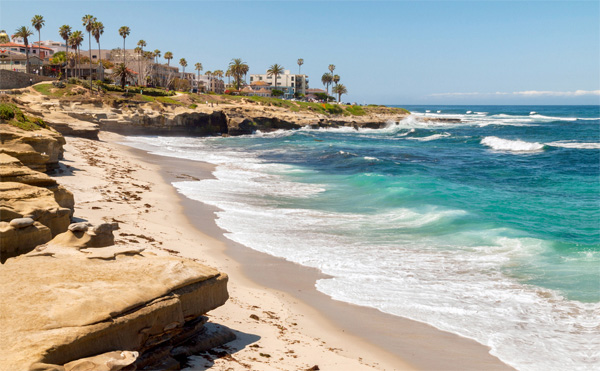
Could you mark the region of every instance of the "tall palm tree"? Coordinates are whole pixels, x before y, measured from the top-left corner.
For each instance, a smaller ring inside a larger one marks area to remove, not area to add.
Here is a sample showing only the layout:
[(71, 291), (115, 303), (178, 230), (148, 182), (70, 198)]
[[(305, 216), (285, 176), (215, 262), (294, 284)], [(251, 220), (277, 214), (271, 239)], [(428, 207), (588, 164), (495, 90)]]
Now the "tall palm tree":
[(336, 66), (332, 64), (331, 63), (328, 67), (329, 70), (332, 75), (333, 75), (333, 71), (335, 70)]
[(297, 60), (297, 64), (299, 65), (299, 74), (301, 74), (301, 67), (304, 63), (304, 60), (301, 58)]
[(225, 73), (225, 76), (228, 77), (228, 83), (229, 85), (231, 81), (230, 81), (232, 76), (233, 76), (230, 66)]
[[(77, 55), (77, 64), (81, 63), (80, 62), (80, 47), (84, 39), (82, 31), (77, 30), (73, 32), (69, 38), (69, 43), (74, 50), (75, 48)], [(78, 76), (79, 78), (80, 68), (78, 68)]]
[(157, 49), (155, 49), (154, 52), (155, 59), (155, 63), (158, 63), (158, 58), (162, 57), (161, 56), (161, 51)]
[(223, 78), (224, 74), (225, 73), (221, 70), (217, 70), (213, 72), (213, 75), (218, 78), (221, 79)]
[[(100, 37), (104, 32), (104, 27), (102, 22), (98, 21), (94, 21), (93, 25), (92, 26), (92, 33), (98, 45), (98, 55), (99, 61), (98, 61), (100, 68), (101, 66), (101, 71), (104, 71), (102, 64), (101, 54), (100, 41)], [(102, 72), (102, 78), (104, 77)]]
[(173, 59), (173, 55), (172, 52), (169, 51), (164, 54), (164, 58), (168, 61), (168, 67), (170, 64), (170, 60)]
[(23, 38), (25, 46), (26, 54), (26, 72), (29, 73), (30, 71), (29, 55), (28, 38), (33, 35), (33, 33), (30, 29), (25, 26), (18, 27), (15, 33), (14, 36), (18, 37)]
[(123, 62), (124, 66), (126, 64), (125, 59), (125, 55), (126, 51), (125, 46), (125, 41), (126, 37), (130, 34), (130, 28), (127, 26), (123, 26), (119, 28), (119, 34), (122, 38), (123, 36)]
[(333, 83), (337, 86), (339, 81), (340, 81), (340, 76), (336, 74), (337, 75), (334, 75), (332, 79)]
[(89, 65), (90, 91), (92, 90), (92, 70), (91, 63), (92, 59), (91, 52), (91, 33), (93, 29), (93, 24), (96, 20), (97, 19), (93, 16), (88, 14), (83, 17), (82, 20), (83, 25), (88, 33), (89, 49)]
[(137, 45), (140, 49), (140, 58), (139, 62), (140, 68), (140, 75), (139, 75), (142, 81), (146, 81), (145, 80), (142, 75), (142, 59), (144, 55), (144, 53), (143, 48), (148, 45), (147, 44), (144, 39), (138, 41)]
[(276, 90), (277, 86), (277, 77), (284, 72), (284, 67), (277, 64), (275, 64), (271, 66), (270, 67), (267, 71), (267, 74), (270, 78), (270, 76), (274, 76), (274, 85), (273, 85)]
[(179, 63), (182, 67), (183, 68), (182, 77), (183, 78), (185, 74), (185, 67), (188, 65), (186, 60), (185, 58), (181, 58), (179, 62)]
[[(41, 28), (44, 26), (45, 22), (42, 15), (36, 15), (32, 18), (31, 23), (32, 21), (32, 26), (37, 30), (38, 34), (38, 56), (41, 60)], [(40, 68), (40, 75), (43, 75), (43, 70), (44, 69)]]
[(321, 80), (324, 86), (325, 85), (326, 87), (327, 95), (329, 95), (329, 93), (328, 89), (333, 80), (333, 75), (332, 77), (331, 73), (324, 73), (322, 76)]
[(68, 57), (68, 51), (69, 45), (68, 41), (71, 34), (71, 27), (67, 25), (64, 25), (59, 28), (59, 34), (61, 38), (65, 41), (66, 47), (66, 52), (65, 54), (67, 62), (65, 66), (65, 79), (69, 78), (68, 77), (68, 66), (69, 62)]
[(204, 70), (203, 69), (203, 67), (202, 63), (198, 63), (200, 62), (196, 63), (195, 64), (195, 70), (197, 70), (197, 78), (199, 82), (200, 71)]
[(343, 84), (339, 84), (332, 88), (332, 94), (338, 94), (338, 102), (341, 102), (341, 97), (343, 94), (347, 94), (347, 90), (345, 86)]
[(231, 61), (229, 65), (229, 69), (231, 70), (231, 73), (235, 80), (236, 84), (236, 88), (238, 91), (241, 85), (241, 80), (242, 76), (246, 75), (249, 70), (249, 66), (244, 62), (243, 62), (241, 58), (236, 58)]

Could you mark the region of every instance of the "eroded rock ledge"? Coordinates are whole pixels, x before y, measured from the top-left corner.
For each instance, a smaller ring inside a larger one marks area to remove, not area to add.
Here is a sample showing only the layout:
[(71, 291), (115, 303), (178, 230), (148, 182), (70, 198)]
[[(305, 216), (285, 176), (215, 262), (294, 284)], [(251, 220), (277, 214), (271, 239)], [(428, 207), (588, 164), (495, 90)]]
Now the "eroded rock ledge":
[(228, 300), (227, 275), (188, 259), (159, 255), (138, 247), (114, 246), (113, 231), (119, 227), (116, 223), (106, 223), (94, 226), (86, 222), (71, 223), (74, 206), (73, 194), (42, 172), (55, 168), (63, 154), (64, 137), (52, 130), (25, 131), (0, 122), (0, 218), (0, 319), (0, 370), (45, 370), (49, 371), (179, 369), (178, 359), (233, 340), (235, 336), (229, 329), (215, 325), (207, 326), (205, 313), (224, 304)]

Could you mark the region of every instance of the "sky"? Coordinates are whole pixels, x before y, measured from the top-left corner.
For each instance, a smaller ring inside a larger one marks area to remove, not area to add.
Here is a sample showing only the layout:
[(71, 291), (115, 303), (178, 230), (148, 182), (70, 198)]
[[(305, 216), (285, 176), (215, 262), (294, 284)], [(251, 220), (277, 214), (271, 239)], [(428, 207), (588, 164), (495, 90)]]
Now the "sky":
[(171, 65), (185, 57), (190, 71), (196, 62), (202, 62), (205, 71), (226, 70), (232, 58), (241, 58), (250, 66), (250, 73), (264, 73), (270, 65), (277, 63), (294, 72), (298, 72), (297, 58), (304, 58), (302, 73), (308, 74), (310, 88), (324, 88), (320, 81), (330, 63), (349, 92), (342, 99), (347, 102), (408, 105), (413, 104), (600, 104), (600, 1), (451, 1), (270, 1), (100, 0), (56, 1), (0, 0), (0, 28), (11, 34), (20, 26), (29, 26), (34, 32), (33, 41), (37, 41), (37, 33), (31, 26), (31, 18), (38, 13), (47, 21), (41, 31), (41, 40), (60, 40), (58, 29), (63, 23), (84, 31), (81, 19), (85, 14), (92, 14), (105, 24), (105, 32), (101, 39), (102, 49), (122, 47), (123, 39), (117, 34), (120, 26), (129, 26), (132, 32), (126, 40), (126, 48), (134, 48), (140, 38), (147, 42), (147, 50), (171, 51), (174, 55)]

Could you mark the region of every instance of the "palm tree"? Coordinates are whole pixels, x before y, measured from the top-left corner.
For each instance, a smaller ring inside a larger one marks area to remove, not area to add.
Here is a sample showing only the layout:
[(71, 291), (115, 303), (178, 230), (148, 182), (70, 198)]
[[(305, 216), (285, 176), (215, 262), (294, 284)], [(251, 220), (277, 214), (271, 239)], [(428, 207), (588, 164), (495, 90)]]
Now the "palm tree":
[(25, 46), (26, 52), (26, 72), (28, 73), (30, 72), (29, 57), (29, 47), (28, 38), (33, 35), (33, 33), (30, 29), (25, 26), (20, 26), (16, 31), (14, 35), (16, 37), (18, 37), (23, 38)]
[(231, 73), (235, 80), (236, 84), (236, 88), (238, 91), (241, 85), (241, 80), (242, 76), (246, 75), (249, 70), (249, 66), (244, 62), (243, 62), (241, 58), (236, 58), (231, 61), (229, 65), (229, 69), (231, 70)]
[(91, 54), (91, 33), (93, 29), (93, 24), (96, 20), (97, 19), (93, 16), (88, 14), (83, 17), (82, 20), (83, 25), (88, 33), (89, 49), (89, 60), (90, 60), (89, 64), (90, 92), (92, 88), (92, 70), (91, 63), (92, 59)]
[(267, 71), (267, 74), (270, 78), (270, 76), (274, 76), (274, 85), (273, 85), (276, 90), (277, 86), (277, 77), (284, 72), (284, 67), (277, 64), (275, 64), (271, 66), (270, 67)]
[(182, 78), (184, 77), (185, 73), (185, 67), (187, 66), (187, 62), (185, 58), (181, 58), (179, 62), (179, 64), (183, 67)]
[[(98, 45), (98, 52), (99, 64), (102, 68), (99, 70), (103, 71), (101, 55), (100, 41), (100, 37), (104, 32), (104, 27), (102, 22), (98, 21), (94, 21), (92, 27), (92, 33)], [(102, 78), (104, 77), (102, 74)]]
[(119, 28), (119, 34), (122, 38), (123, 36), (123, 63), (125, 66), (125, 51), (126, 53), (125, 46), (125, 41), (126, 37), (130, 34), (130, 28), (126, 26), (123, 26)]
[[(44, 26), (45, 22), (42, 15), (36, 15), (32, 18), (31, 23), (32, 21), (32, 26), (37, 30), (38, 34), (38, 56), (41, 60), (41, 28)], [(40, 75), (43, 75), (43, 70), (44, 69), (40, 68)]]
[(168, 61), (168, 67), (170, 64), (170, 60), (173, 59), (173, 55), (172, 52), (169, 51), (164, 54), (164, 58)]
[(345, 86), (343, 84), (339, 84), (332, 88), (332, 94), (338, 94), (338, 102), (341, 102), (341, 95), (346, 94), (347, 94), (347, 90)]
[(301, 74), (301, 67), (304, 63), (304, 60), (301, 58), (297, 60), (297, 64), (299, 65), (299, 74)]
[(230, 83), (230, 79), (233, 75), (230, 66), (225, 73), (225, 76), (228, 77), (228, 86)]
[(333, 76), (329, 73), (324, 73), (321, 79), (322, 83), (326, 86), (327, 95), (329, 95), (329, 93), (328, 89), (333, 80)]
[(218, 79), (222, 79), (224, 75), (224, 72), (221, 70), (217, 70), (213, 72), (213, 74), (214, 76), (220, 78)]
[(68, 40), (71, 34), (71, 27), (67, 25), (64, 25), (59, 28), (59, 34), (64, 41), (65, 41), (66, 47), (66, 51), (65, 55), (67, 62), (65, 66), (65, 79), (67, 79), (68, 75), (68, 49), (69, 45)]
[(340, 76), (336, 74), (337, 75), (334, 75), (332, 79), (333, 83), (337, 86), (339, 81), (340, 81)]
[(162, 57), (161, 56), (161, 51), (157, 49), (155, 49), (154, 52), (155, 59), (155, 63), (158, 63), (158, 58)]
[[(73, 32), (69, 38), (69, 43), (74, 50), (75, 48), (77, 55), (77, 64), (79, 64), (80, 58), (80, 47), (83, 41), (83, 32), (78, 30)], [(80, 73), (80, 69), (78, 69), (78, 74)]]
[(128, 77), (133, 77), (133, 75), (132, 71), (128, 69), (124, 63), (116, 66), (113, 71), (113, 75), (112, 75), (115, 79), (119, 79), (121, 83), (121, 88), (124, 89), (126, 81)]
[(328, 67), (328, 68), (332, 75), (333, 75), (333, 71), (335, 70), (336, 66), (332, 64), (331, 63)]
[(204, 70), (203, 69), (203, 67), (202, 63), (199, 63), (199, 62), (195, 64), (195, 70), (199, 71), (197, 73), (197, 77), (199, 82), (200, 71)]

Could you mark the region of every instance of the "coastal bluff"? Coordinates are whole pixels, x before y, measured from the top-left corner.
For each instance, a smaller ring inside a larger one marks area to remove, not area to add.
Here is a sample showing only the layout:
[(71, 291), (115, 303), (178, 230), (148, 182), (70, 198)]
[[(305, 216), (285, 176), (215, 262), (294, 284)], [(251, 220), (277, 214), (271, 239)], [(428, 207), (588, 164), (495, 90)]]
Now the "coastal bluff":
[(267, 132), (282, 129), (299, 129), (303, 127), (320, 128), (337, 128), (341, 127), (364, 128), (383, 128), (391, 122), (397, 122), (407, 117), (410, 113), (404, 109), (379, 106), (367, 107), (352, 106), (345, 108), (336, 105), (312, 104), (306, 106), (292, 102), (276, 100), (263, 102), (241, 97), (232, 98), (220, 96), (210, 96), (215, 102), (197, 103), (190, 95), (180, 93), (167, 101), (139, 101), (132, 99), (115, 99), (111, 96), (90, 95), (80, 88), (75, 95), (59, 98), (42, 94), (31, 88), (26, 93), (14, 96), (13, 101), (32, 115), (40, 118), (64, 135), (69, 135), (95, 139), (99, 129), (127, 135), (163, 135), (204, 136), (227, 135), (231, 136), (251, 134), (258, 131)]
[(12, 105), (13, 117), (0, 119), (0, 281), (0, 351), (3, 355), (0, 370), (52, 370), (57, 371), (92, 370), (133, 370), (178, 369), (186, 357), (232, 340), (236, 337), (228, 328), (207, 322), (206, 313), (224, 304), (229, 298), (226, 274), (192, 260), (173, 256), (164, 251), (137, 246), (122, 240), (115, 241), (113, 232), (119, 229), (118, 222), (107, 222), (94, 225), (82, 219), (74, 219), (75, 201), (72, 193), (47, 174), (55, 174), (63, 155), (65, 140), (60, 134)]

